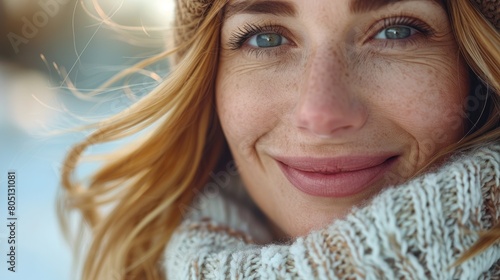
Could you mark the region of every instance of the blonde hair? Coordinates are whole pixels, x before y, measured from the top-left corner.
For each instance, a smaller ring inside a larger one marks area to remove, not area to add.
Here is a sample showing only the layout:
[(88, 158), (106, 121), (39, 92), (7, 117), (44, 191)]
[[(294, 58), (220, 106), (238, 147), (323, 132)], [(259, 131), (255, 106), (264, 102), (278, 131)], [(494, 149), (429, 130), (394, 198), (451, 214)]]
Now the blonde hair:
[[(223, 9), (228, 0), (210, 1), (197, 0), (183, 2), (185, 8), (194, 9), (200, 18), (188, 19), (191, 24), (175, 27), (189, 29), (193, 35), (177, 37), (175, 48), (143, 62), (119, 75), (117, 79), (157, 61), (173, 55), (179, 61), (164, 82), (148, 95), (128, 109), (94, 126), (96, 130), (84, 141), (73, 147), (66, 157), (62, 172), (62, 183), (64, 191), (59, 198), (58, 211), (63, 229), (68, 234), (68, 212), (77, 209), (92, 232), (91, 244), (85, 256), (82, 274), (82, 279), (165, 279), (160, 262), (163, 251), (173, 231), (182, 220), (180, 208), (191, 202), (197, 189), (201, 188), (209, 179), (209, 174), (216, 166), (226, 148), (224, 138), (217, 119), (214, 101), (214, 83), (218, 62), (219, 35)], [(489, 98), (481, 127), (443, 154), (469, 148), (500, 139), (499, 117), (500, 113), (499, 34), (467, 0), (447, 0), (452, 25), (461, 50), (469, 65), (489, 88)], [(110, 155), (105, 165), (93, 174), (86, 186), (72, 177), (85, 150), (90, 146), (127, 137), (152, 127), (149, 134)], [(465, 255), (463, 260), (474, 255), (500, 238), (499, 225), (494, 230), (483, 235), (480, 241)], [(197, 7), (188, 6), (194, 2), (200, 2)], [(106, 206), (111, 209), (104, 215)]]
[[(484, 108), (488, 111), (483, 125), (474, 133), (466, 138), (460, 146), (454, 147), (455, 149), (464, 148), (471, 148), (489, 142), (500, 143), (500, 34), (492, 22), (476, 9), (478, 8), (472, 4), (470, 0), (447, 0), (447, 5), (454, 33), (458, 44), (469, 66), (484, 84), (489, 98), (489, 108)], [(480, 233), (480, 239), (470, 248), (456, 261), (454, 265), (458, 265), (478, 254), (495, 243), (500, 239), (500, 224), (496, 224), (490, 231)]]

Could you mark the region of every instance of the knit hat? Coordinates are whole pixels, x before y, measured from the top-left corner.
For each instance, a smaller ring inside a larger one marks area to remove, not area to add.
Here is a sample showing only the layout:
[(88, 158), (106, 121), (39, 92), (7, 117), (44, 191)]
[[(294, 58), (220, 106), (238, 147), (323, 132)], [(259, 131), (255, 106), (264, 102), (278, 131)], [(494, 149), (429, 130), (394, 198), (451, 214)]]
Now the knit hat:
[[(211, 7), (213, 0), (176, 0), (176, 12), (175, 27), (177, 28), (174, 37), (175, 46), (178, 46), (192, 37), (197, 27), (204, 18), (209, 8)], [(500, 30), (500, 0), (470, 0), (474, 5), (497, 30)], [(180, 54), (182, 57), (183, 50), (180, 50)], [(454, 2), (459, 0), (450, 0)]]
[(187, 46), (181, 45), (186, 42), (191, 38), (192, 38), (197, 28), (201, 22), (203, 20), (213, 1), (211, 0), (176, 0), (174, 34), (174, 46), (180, 47), (176, 54), (177, 58), (181, 58), (187, 49)]
[(500, 0), (472, 0), (478, 10), (484, 15), (486, 19), (490, 21), (493, 26), (498, 30), (500, 30)]

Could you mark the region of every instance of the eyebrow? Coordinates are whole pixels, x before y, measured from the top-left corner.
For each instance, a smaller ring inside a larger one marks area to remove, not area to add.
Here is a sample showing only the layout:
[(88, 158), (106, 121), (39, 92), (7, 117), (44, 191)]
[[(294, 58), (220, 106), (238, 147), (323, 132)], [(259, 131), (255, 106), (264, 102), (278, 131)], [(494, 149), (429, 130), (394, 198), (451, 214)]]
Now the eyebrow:
[[(272, 1), (258, 0), (251, 0), (247, 1), (239, 1), (235, 3), (229, 4), (225, 7), (224, 14), (225, 20), (237, 14), (268, 14), (278, 16), (286, 16), (293, 17), (298, 14), (296, 6), (292, 3), (287, 1), (271, 0)], [(350, 0), (349, 5), (350, 11), (355, 14), (366, 13), (377, 10), (395, 3), (413, 1), (411, 0)], [(425, 1), (431, 1), (443, 5), (442, 0), (422, 0)]]
[[(411, 0), (351, 0), (350, 3), (350, 9), (351, 13), (366, 13), (377, 10), (389, 5), (400, 2), (407, 2)], [(438, 3), (442, 5), (443, 4), (441, 0), (426, 0)]]
[(365, 13), (376, 10), (394, 3), (404, 1), (406, 0), (353, 0), (351, 1), (350, 2), (350, 11), (353, 13)]
[(297, 11), (296, 7), (293, 3), (284, 1), (240, 1), (235, 3), (226, 5), (224, 18), (228, 19), (236, 14), (269, 14), (279, 16), (287, 16), (292, 17), (297, 15)]

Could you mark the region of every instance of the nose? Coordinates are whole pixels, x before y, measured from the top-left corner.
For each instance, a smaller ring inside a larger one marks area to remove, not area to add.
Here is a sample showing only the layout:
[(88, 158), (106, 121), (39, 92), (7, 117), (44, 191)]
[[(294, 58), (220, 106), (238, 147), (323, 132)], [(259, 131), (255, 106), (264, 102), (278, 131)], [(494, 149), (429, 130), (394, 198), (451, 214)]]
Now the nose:
[(356, 95), (352, 92), (351, 88), (354, 88), (345, 77), (347, 69), (343, 65), (340, 58), (334, 53), (326, 55), (317, 53), (310, 58), (302, 84), (300, 88), (300, 97), (294, 112), (294, 118), (295, 126), (314, 135), (322, 137), (328, 137), (337, 136), (341, 134), (352, 133), (362, 128), (366, 121), (368, 114), (365, 107)]

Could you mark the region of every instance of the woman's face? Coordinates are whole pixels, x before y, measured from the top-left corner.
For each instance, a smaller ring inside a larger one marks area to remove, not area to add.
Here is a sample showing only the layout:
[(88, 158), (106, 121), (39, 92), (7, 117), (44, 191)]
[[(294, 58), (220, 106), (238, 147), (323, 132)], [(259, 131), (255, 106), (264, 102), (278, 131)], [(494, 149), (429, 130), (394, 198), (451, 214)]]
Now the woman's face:
[(316, 0), (312, 1), (283, 0), (279, 1), (230, 1), (226, 8), (221, 33), (221, 46), (216, 88), (217, 108), (223, 130), (248, 192), (279, 232), (293, 237), (305, 234), (343, 216), (353, 207), (364, 203), (385, 187), (402, 182), (428, 163), (439, 150), (461, 139), (465, 133), (461, 112), (469, 87), (466, 69), (454, 39), (446, 12), (440, 1), (428, 0)]

